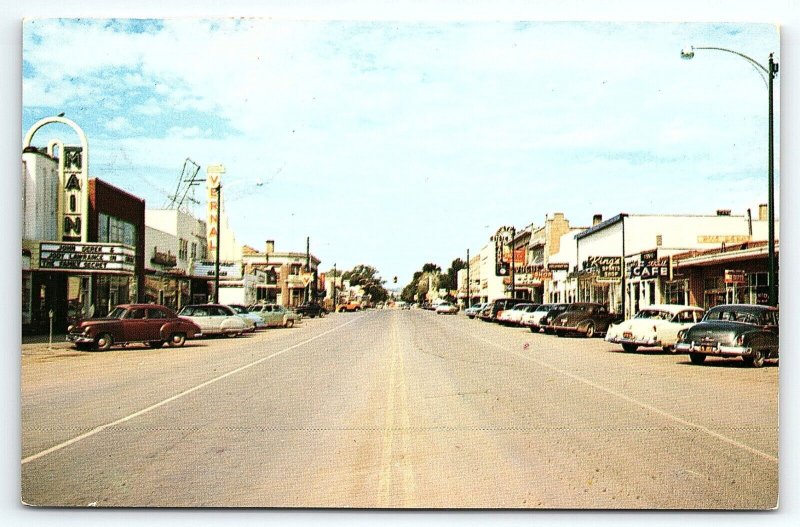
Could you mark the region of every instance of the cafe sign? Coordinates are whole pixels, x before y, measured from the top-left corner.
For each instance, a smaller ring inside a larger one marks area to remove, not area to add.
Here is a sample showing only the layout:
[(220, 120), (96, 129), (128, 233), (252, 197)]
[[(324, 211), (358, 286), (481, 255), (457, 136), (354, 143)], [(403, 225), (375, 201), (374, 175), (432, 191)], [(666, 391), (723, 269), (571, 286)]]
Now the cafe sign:
[(39, 267), (43, 269), (60, 270), (114, 271), (131, 273), (135, 271), (135, 250), (131, 247), (119, 244), (54, 242), (40, 242)]

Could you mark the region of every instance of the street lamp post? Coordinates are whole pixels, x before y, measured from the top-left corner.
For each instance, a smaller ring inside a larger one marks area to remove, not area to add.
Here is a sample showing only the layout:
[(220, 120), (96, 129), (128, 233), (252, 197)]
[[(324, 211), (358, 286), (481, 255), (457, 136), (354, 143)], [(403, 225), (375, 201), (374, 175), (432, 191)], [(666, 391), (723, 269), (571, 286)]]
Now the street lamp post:
[(768, 305), (777, 306), (778, 302), (777, 277), (775, 247), (774, 182), (774, 130), (773, 99), (773, 81), (779, 70), (779, 64), (774, 61), (773, 52), (769, 55), (767, 67), (742, 53), (722, 47), (697, 47), (691, 46), (681, 50), (681, 57), (688, 60), (693, 58), (696, 50), (713, 50), (726, 52), (739, 56), (755, 67), (760, 76), (765, 80), (768, 86)]

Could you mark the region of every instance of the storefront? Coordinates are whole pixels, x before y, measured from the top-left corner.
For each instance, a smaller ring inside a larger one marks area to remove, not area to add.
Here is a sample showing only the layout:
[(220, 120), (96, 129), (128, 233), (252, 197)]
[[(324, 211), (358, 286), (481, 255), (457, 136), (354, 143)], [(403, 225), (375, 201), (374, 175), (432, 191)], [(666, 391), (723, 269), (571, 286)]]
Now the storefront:
[(22, 308), (23, 334), (34, 334), (49, 331), (51, 311), (54, 332), (64, 331), (68, 325), (80, 319), (106, 315), (116, 304), (136, 301), (137, 281), (135, 270), (135, 247), (116, 243), (43, 242), (23, 241), (23, 250), (30, 253), (29, 262), (23, 269)]
[[(768, 305), (767, 268), (767, 242), (759, 241), (739, 244), (718, 249), (687, 252), (673, 256), (673, 280), (668, 283), (668, 298), (687, 298), (689, 303), (707, 309), (716, 305), (731, 303), (758, 304)], [(780, 249), (776, 244), (776, 255)]]

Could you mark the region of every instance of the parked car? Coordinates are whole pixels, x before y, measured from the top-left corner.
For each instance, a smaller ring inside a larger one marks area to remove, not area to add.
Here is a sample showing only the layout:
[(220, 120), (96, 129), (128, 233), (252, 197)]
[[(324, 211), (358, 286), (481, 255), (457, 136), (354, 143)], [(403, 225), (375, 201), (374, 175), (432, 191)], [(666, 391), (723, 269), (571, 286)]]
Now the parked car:
[(679, 331), (687, 329), (701, 320), (703, 315), (703, 309), (695, 306), (660, 304), (656, 304), (641, 309), (632, 319), (621, 322), (610, 327), (605, 338), (609, 342), (620, 344), (625, 352), (634, 352), (640, 347), (660, 347), (665, 351), (672, 351), (677, 341), (677, 336)]
[(326, 309), (320, 304), (316, 302), (312, 302), (299, 305), (295, 310), (296, 313), (301, 316), (307, 316), (311, 318), (319, 317), (322, 318), (328, 313)]
[(554, 319), (568, 310), (571, 304), (567, 303), (557, 303), (553, 304), (549, 304), (549, 308), (539, 320), (538, 327), (531, 326), (531, 332), (538, 332), (540, 329), (549, 334), (553, 334), (554, 330), (552, 326)]
[(480, 311), (488, 305), (488, 303), (479, 303), (466, 308), (464, 312), (469, 319), (474, 319)]
[(540, 323), (543, 317), (545, 317), (555, 304), (542, 304), (533, 309), (522, 314), (520, 321), (521, 326), (530, 328), (531, 332), (538, 332), (541, 330)]
[(355, 312), (361, 310), (361, 304), (356, 302), (349, 302), (338, 305), (336, 311), (341, 312)]
[(497, 299), (490, 303), (486, 310), (482, 311), (479, 317), (480, 318), (485, 321), (497, 321), (497, 317), (501, 315), (503, 311), (510, 309), (517, 304), (526, 303), (527, 301), (523, 299), (503, 298), (501, 299)]
[(520, 326), (522, 316), (526, 313), (534, 311), (538, 306), (538, 304), (526, 303), (522, 303), (514, 306), (510, 309), (505, 310), (497, 319), (498, 323), (509, 326)]
[(158, 349), (166, 343), (171, 347), (183, 347), (185, 340), (201, 336), (201, 329), (197, 324), (179, 317), (175, 312), (164, 306), (152, 304), (124, 304), (116, 306), (106, 317), (84, 320), (68, 327), (66, 340), (75, 344), (76, 348), (80, 350), (94, 349), (105, 351), (113, 346), (141, 342)]
[(438, 304), (434, 311), (438, 314), (452, 314), (454, 315), (458, 313), (459, 309), (456, 305), (447, 302)]
[(227, 304), (234, 312), (245, 320), (248, 324), (248, 332), (254, 332), (258, 328), (264, 328), (266, 326), (263, 320), (259, 315), (250, 312), (246, 306), (239, 304)]
[(281, 305), (273, 304), (258, 304), (251, 307), (251, 311), (261, 316), (268, 327), (279, 327), (292, 328), (299, 320), (299, 316), (292, 311)]
[(603, 304), (579, 302), (571, 304), (569, 308), (561, 314), (555, 317), (549, 326), (559, 336), (570, 334), (582, 334), (588, 339), (598, 334), (605, 334), (612, 323), (616, 323), (622, 320), (621, 315), (611, 313)]
[(690, 328), (679, 332), (678, 341), (675, 347), (677, 352), (688, 353), (693, 364), (702, 364), (708, 356), (731, 357), (740, 357), (750, 366), (758, 368), (763, 366), (766, 359), (778, 359), (779, 347), (778, 320), (778, 308), (758, 305), (731, 304), (711, 307), (700, 322)]
[(248, 323), (231, 308), (225, 305), (219, 304), (199, 304), (184, 306), (178, 315), (195, 323), (200, 327), (204, 335), (215, 335), (236, 336), (243, 334), (248, 328)]

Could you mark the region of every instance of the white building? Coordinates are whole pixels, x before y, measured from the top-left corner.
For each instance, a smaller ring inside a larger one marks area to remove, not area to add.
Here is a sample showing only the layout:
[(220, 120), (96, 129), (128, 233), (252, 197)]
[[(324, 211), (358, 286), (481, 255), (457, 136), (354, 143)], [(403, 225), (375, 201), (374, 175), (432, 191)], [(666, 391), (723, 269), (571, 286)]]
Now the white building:
[[(669, 280), (669, 255), (694, 249), (718, 248), (720, 244), (750, 241), (753, 231), (761, 229), (748, 215), (731, 215), (729, 211), (720, 210), (716, 215), (645, 215), (621, 213), (605, 221), (597, 217), (592, 227), (575, 235), (578, 269), (576, 273), (578, 300), (604, 303), (612, 310), (631, 317), (639, 306), (662, 302)], [(645, 263), (640, 257), (643, 253), (649, 258)], [(642, 267), (652, 268), (642, 275)]]
[(505, 287), (502, 276), (498, 276), (496, 272), (496, 249), (494, 235), (487, 244), (483, 246), (479, 252), (480, 263), (479, 270), (480, 283), (479, 292), (481, 302), (490, 302), (505, 297)]

